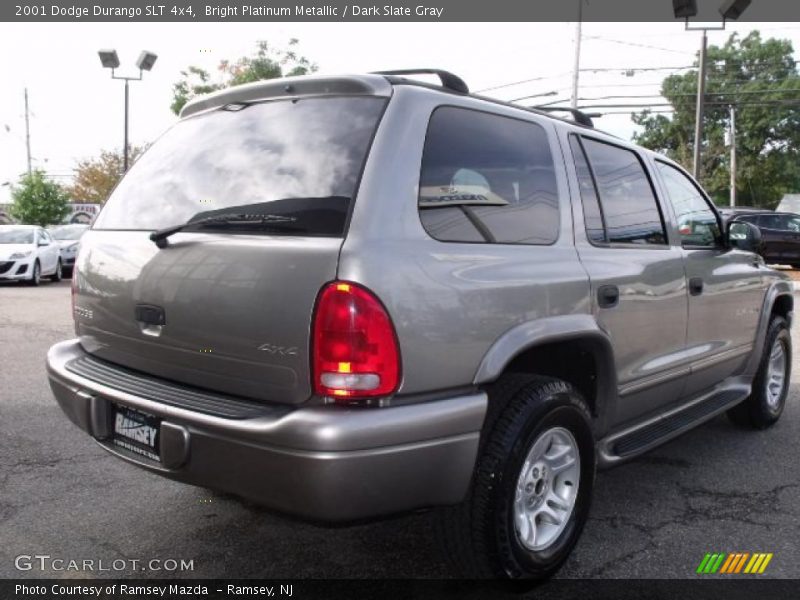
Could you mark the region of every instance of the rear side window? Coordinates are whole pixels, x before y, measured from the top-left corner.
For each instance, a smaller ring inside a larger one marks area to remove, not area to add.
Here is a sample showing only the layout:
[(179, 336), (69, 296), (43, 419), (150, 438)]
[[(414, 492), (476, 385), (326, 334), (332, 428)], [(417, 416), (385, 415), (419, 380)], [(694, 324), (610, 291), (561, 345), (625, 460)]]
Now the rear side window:
[[(581, 190), (589, 239), (596, 243), (600, 241), (597, 222), (601, 220), (604, 228), (604, 242), (613, 244), (666, 245), (667, 241), (663, 220), (651, 184), (644, 167), (636, 153), (621, 147), (587, 138), (581, 138), (580, 145), (573, 141), (573, 148)], [(595, 197), (599, 199), (599, 206), (595, 208)], [(581, 145), (585, 150), (585, 155), (580, 150)]]
[[(235, 104), (181, 121), (161, 137), (136, 163), (114, 191), (95, 223), (94, 229), (135, 230), (154, 230), (205, 218), (234, 214), (253, 221), (252, 227), (238, 227), (234, 232), (298, 235), (342, 236), (367, 153), (385, 103), (384, 99), (372, 97), (331, 97), (273, 101), (247, 105)], [(290, 227), (265, 228), (253, 217), (279, 215)]]
[(443, 107), (436, 110), (431, 117), (423, 154), (418, 203), (421, 221), (428, 234), (439, 241), (514, 244), (551, 244), (557, 240), (559, 227), (558, 192), (553, 160), (546, 133), (542, 127), (534, 123), (461, 108)]

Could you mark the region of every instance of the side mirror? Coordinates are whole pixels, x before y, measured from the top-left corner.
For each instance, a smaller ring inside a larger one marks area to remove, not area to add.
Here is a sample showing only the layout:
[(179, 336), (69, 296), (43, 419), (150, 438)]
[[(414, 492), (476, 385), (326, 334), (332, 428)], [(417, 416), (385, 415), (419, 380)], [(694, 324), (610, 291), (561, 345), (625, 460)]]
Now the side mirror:
[(49, 243), (43, 240), (39, 240), (38, 242), (38, 246), (41, 247), (50, 245), (49, 244)]
[(760, 253), (762, 249), (762, 235), (760, 229), (754, 225), (747, 222), (734, 220), (728, 223), (727, 228), (727, 239), (729, 247), (756, 253)]

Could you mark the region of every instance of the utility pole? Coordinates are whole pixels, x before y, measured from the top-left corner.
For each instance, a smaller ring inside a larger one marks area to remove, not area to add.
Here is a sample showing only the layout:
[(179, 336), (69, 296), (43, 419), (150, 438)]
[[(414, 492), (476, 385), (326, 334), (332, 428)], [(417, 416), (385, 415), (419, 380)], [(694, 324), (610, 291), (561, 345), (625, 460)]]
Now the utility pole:
[(26, 138), (27, 162), (27, 167), (28, 175), (30, 176), (32, 172), (31, 154), (30, 137), (29, 117), (29, 113), (28, 92), (26, 87), (24, 91), (25, 116)]
[(707, 30), (703, 28), (702, 35), (699, 62), (697, 90), (696, 115), (694, 142), (693, 171), (694, 178), (699, 180), (700, 174), (700, 165), (703, 130), (704, 98), (705, 93), (706, 73)]
[(572, 108), (577, 108), (578, 98), (579, 75), (581, 42), (582, 32), (582, 10), (583, 0), (578, 0), (578, 18), (576, 23), (574, 65), (573, 72), (572, 89), (571, 104)]
[(729, 107), (730, 113), (730, 195), (730, 207), (736, 207), (736, 174), (737, 170), (736, 159), (736, 125), (735, 118), (736, 110), (734, 104)]

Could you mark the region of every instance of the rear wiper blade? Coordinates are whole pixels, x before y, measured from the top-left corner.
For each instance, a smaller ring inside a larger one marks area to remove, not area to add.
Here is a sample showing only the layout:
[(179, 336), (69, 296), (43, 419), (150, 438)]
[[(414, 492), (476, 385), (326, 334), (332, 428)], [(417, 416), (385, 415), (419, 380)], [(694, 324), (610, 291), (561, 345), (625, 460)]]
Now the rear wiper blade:
[(188, 228), (199, 227), (230, 226), (246, 225), (250, 227), (260, 225), (269, 226), (295, 222), (298, 218), (284, 215), (264, 214), (230, 213), (232, 214), (216, 215), (174, 226), (158, 230), (150, 234), (149, 239), (155, 243), (158, 248), (165, 248), (168, 244), (167, 239), (172, 235)]

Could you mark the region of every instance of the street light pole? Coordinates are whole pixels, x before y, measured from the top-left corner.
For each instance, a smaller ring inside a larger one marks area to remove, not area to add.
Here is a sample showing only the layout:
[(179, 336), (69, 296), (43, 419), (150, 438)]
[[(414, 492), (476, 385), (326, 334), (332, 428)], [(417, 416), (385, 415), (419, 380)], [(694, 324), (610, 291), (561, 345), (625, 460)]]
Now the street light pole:
[(699, 180), (700, 172), (701, 146), (702, 146), (704, 103), (706, 76), (707, 29), (703, 28), (699, 58), (696, 110), (694, 141), (693, 170), (693, 176)]
[(706, 78), (707, 30), (724, 30), (727, 21), (738, 19), (750, 4), (752, 0), (724, 0), (718, 10), (723, 20), (719, 26), (711, 27), (690, 27), (690, 19), (698, 14), (697, 0), (673, 0), (673, 11), (676, 19), (685, 19), (685, 31), (702, 30), (701, 46), (699, 56), (695, 128), (693, 162), (693, 174), (695, 178), (699, 179), (701, 168), (701, 154), (703, 135), (703, 120)]
[(736, 125), (735, 118), (736, 110), (734, 105), (729, 106), (730, 112), (730, 207), (736, 207), (736, 174), (737, 170), (736, 157)]
[(124, 158), (123, 167), (123, 172), (127, 172), (129, 159), (129, 140), (128, 136), (129, 128), (129, 83), (128, 79), (125, 79), (124, 84), (124, 150), (123, 154)]
[(151, 52), (145, 51), (142, 52), (136, 62), (139, 72), (138, 77), (131, 77), (117, 76), (114, 70), (120, 66), (119, 59), (115, 50), (101, 50), (98, 52), (103, 68), (111, 68), (111, 79), (117, 79), (124, 80), (124, 128), (123, 159), (123, 173), (128, 171), (129, 165), (129, 81), (138, 81), (142, 79), (143, 71), (150, 71), (157, 59), (157, 55)]

